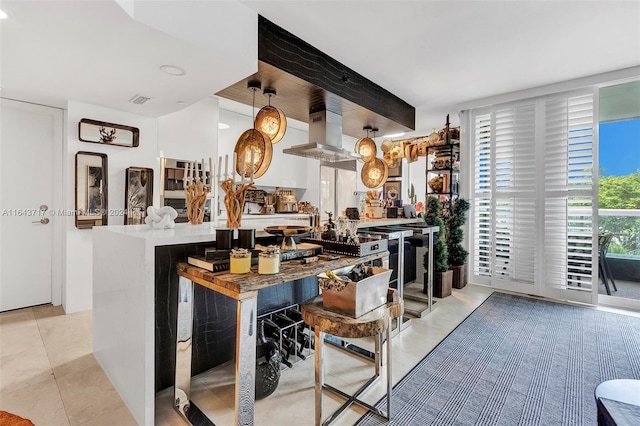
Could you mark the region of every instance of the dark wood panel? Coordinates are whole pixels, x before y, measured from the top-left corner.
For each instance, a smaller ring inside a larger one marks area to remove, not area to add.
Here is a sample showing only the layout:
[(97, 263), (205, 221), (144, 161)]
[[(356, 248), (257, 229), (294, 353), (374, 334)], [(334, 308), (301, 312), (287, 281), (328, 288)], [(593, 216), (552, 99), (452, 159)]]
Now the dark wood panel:
[[(175, 354), (177, 319), (178, 277), (176, 267), (178, 263), (187, 261), (188, 256), (204, 253), (205, 248), (212, 246), (212, 242), (156, 247), (155, 256), (155, 386), (156, 392), (173, 385), (175, 376)], [(192, 376), (234, 359), (235, 351), (237, 301), (197, 284), (194, 288), (194, 308), (192, 366)], [(258, 290), (258, 316), (294, 304), (299, 304), (318, 295), (317, 277), (313, 276)], [(261, 239), (260, 244), (267, 244)]]
[[(271, 88), (277, 90), (277, 96), (272, 99), (272, 104), (282, 110), (286, 116), (307, 123), (309, 113), (324, 109), (341, 114), (343, 119), (342, 128), (343, 134), (358, 138), (365, 136), (363, 126), (371, 126), (379, 129), (378, 135), (415, 130), (415, 108), (389, 92), (300, 39), (262, 17), (259, 17), (258, 72), (215, 94), (248, 105), (252, 105), (252, 91), (247, 88), (249, 81), (261, 81), (262, 89)], [(256, 98), (256, 108), (260, 107), (267, 103), (267, 98), (259, 95)]]

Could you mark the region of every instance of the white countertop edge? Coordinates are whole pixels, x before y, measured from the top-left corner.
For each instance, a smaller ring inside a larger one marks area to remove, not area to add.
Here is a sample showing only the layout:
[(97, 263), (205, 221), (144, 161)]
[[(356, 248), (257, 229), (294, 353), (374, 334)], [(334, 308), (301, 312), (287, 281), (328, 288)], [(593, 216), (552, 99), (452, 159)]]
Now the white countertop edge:
[[(92, 232), (97, 233), (107, 232), (119, 234), (124, 236), (143, 239), (156, 246), (205, 242), (215, 241), (215, 233), (216, 229), (223, 229), (227, 227), (213, 222), (207, 222), (198, 225), (194, 225), (187, 223), (176, 223), (174, 228), (166, 229), (153, 229), (147, 225), (117, 225), (94, 227)], [(364, 228), (376, 226), (398, 225), (424, 222), (420, 217), (415, 219), (370, 219), (359, 224), (357, 228)], [(262, 230), (260, 226), (256, 228), (256, 236), (259, 237), (271, 235)], [(253, 228), (247, 223), (249, 225), (240, 228)]]
[[(147, 225), (123, 225), (101, 226), (92, 228), (94, 233), (100, 233), (107, 232), (121, 235), (124, 237), (129, 237), (143, 239), (155, 246), (184, 244), (215, 241), (215, 237), (216, 229), (227, 229), (226, 226), (221, 226), (215, 223), (209, 222), (202, 223), (204, 224), (193, 225), (189, 223), (177, 223), (174, 228), (158, 229), (154, 229)], [(264, 237), (272, 235), (264, 231), (262, 226), (256, 228), (256, 237)], [(252, 226), (241, 226), (240, 229), (252, 229)]]
[(400, 218), (395, 219), (387, 218), (383, 218), (381, 219), (369, 219), (362, 221), (358, 224), (358, 229), (379, 226), (400, 225), (405, 224), (424, 223), (424, 218), (410, 218), (412, 219)]
[(143, 239), (151, 243), (156, 246), (163, 245), (171, 245), (215, 241), (215, 228), (224, 228), (213, 223), (208, 222), (198, 225), (194, 225), (187, 223), (176, 223), (174, 228), (164, 229), (154, 229), (147, 225), (122, 225), (93, 227), (94, 237), (96, 237), (95, 233), (101, 233), (106, 232), (118, 234), (123, 236)]

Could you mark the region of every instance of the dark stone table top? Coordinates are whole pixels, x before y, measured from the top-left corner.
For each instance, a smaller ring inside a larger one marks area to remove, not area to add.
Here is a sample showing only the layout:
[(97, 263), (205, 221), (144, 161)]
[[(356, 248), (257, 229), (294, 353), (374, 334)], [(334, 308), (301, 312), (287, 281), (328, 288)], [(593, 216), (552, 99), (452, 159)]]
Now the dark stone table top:
[(179, 263), (177, 267), (178, 275), (185, 277), (196, 283), (234, 298), (252, 297), (260, 289), (320, 274), (328, 270), (333, 270), (363, 263), (389, 256), (388, 250), (366, 256), (357, 257), (349, 256), (341, 256), (336, 260), (321, 260), (307, 264), (302, 264), (299, 260), (294, 260), (280, 263), (280, 273), (271, 275), (261, 275), (257, 273), (257, 266), (253, 266), (250, 273), (244, 274), (232, 274), (228, 271), (218, 272), (213, 272), (185, 263)]

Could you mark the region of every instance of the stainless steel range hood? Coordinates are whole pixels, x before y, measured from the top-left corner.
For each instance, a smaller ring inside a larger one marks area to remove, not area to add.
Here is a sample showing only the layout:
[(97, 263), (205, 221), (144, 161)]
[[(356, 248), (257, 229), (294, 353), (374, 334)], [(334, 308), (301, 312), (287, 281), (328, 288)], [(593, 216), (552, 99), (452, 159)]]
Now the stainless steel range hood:
[(309, 114), (309, 143), (300, 145), (293, 146), (289, 148), (283, 149), (283, 153), (298, 156), (315, 159), (331, 163), (358, 159), (362, 158), (362, 156), (342, 148), (342, 118), (339, 114), (325, 110)]

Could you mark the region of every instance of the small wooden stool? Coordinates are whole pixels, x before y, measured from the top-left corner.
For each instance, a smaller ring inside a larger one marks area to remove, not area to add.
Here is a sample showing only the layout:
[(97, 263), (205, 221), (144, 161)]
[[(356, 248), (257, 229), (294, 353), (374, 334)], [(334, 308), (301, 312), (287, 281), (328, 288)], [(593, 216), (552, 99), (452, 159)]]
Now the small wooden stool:
[[(315, 422), (317, 426), (330, 424), (346, 409), (352, 404), (356, 403), (386, 419), (391, 419), (392, 368), (391, 331), (392, 320), (401, 316), (404, 312), (404, 304), (396, 289), (389, 289), (387, 303), (355, 319), (347, 316), (324, 309), (322, 303), (322, 296), (318, 296), (302, 304), (302, 315), (305, 322), (315, 330)], [(330, 385), (324, 383), (324, 374), (322, 354), (325, 333), (338, 337), (347, 338), (375, 337), (375, 375), (370, 379), (352, 395), (346, 393)], [(387, 366), (386, 370), (387, 386), (387, 408), (386, 413), (358, 399), (359, 395), (363, 392), (380, 377), (381, 359), (381, 349), (385, 332), (387, 345)], [(322, 393), (323, 387), (347, 399), (345, 403), (331, 415), (327, 421), (322, 424)]]

